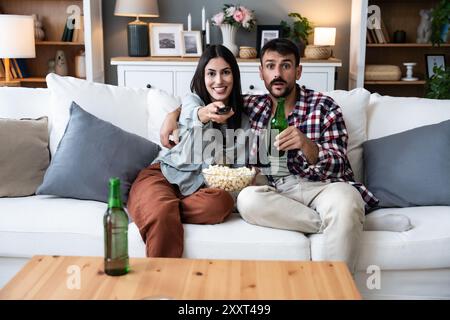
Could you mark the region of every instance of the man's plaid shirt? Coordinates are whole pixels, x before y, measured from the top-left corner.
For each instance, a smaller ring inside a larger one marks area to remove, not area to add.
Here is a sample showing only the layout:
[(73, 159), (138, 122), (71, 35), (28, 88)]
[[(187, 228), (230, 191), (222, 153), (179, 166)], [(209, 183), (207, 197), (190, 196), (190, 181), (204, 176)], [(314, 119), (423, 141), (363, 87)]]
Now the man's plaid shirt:
[[(354, 175), (347, 157), (347, 148), (348, 134), (340, 107), (329, 97), (320, 93), (297, 85), (297, 101), (293, 110), (288, 116), (288, 124), (297, 128), (309, 138), (317, 144), (319, 150), (318, 161), (315, 165), (310, 165), (301, 150), (288, 150), (288, 169), (293, 174), (313, 181), (336, 182), (347, 182), (357, 188), (368, 206), (373, 207), (377, 205), (378, 201), (374, 196), (363, 184), (354, 181)], [(266, 95), (249, 95), (244, 97), (244, 112), (249, 116), (251, 129), (257, 135), (267, 127), (272, 111), (272, 101), (267, 93)]]

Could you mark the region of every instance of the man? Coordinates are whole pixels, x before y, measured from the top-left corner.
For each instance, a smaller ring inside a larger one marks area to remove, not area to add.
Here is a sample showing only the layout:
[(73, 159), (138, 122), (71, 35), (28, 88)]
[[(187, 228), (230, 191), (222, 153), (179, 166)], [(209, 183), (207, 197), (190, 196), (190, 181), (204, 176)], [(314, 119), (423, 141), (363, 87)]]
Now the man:
[[(274, 146), (279, 150), (285, 151), (283, 157), (269, 156), (269, 165), (266, 171), (271, 185), (251, 186), (242, 190), (237, 199), (237, 207), (242, 217), (249, 223), (269, 227), (299, 231), (303, 233), (323, 233), (322, 257), (312, 257), (318, 260), (334, 260), (345, 261), (353, 273), (355, 267), (365, 214), (365, 205), (374, 206), (379, 202), (362, 184), (354, 182), (354, 176), (346, 155), (348, 135), (340, 107), (330, 97), (297, 85), (295, 81), (300, 79), (302, 71), (298, 49), (295, 44), (286, 39), (275, 39), (270, 41), (262, 48), (261, 57), (260, 76), (270, 94), (246, 96), (244, 102), (252, 130), (257, 134), (263, 135), (264, 129), (269, 129), (270, 121), (276, 111), (278, 98), (285, 98), (285, 113), (289, 127), (276, 136)], [(161, 132), (163, 143), (173, 127), (173, 121), (168, 119)]]

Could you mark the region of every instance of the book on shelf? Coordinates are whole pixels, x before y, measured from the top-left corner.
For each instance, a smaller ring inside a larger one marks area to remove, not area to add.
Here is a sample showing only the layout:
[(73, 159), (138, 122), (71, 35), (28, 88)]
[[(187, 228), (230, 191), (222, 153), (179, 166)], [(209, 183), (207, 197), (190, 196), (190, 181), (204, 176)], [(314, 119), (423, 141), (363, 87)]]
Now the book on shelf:
[[(72, 40), (74, 32), (75, 19), (73, 19), (69, 17), (68, 16), (65, 23), (64, 30), (62, 36), (61, 41), (66, 42), (72, 42)], [(73, 27), (68, 27), (71, 26)]]
[(389, 31), (387, 29), (382, 19), (380, 19), (380, 28), (367, 28), (367, 43), (371, 43), (380, 44), (390, 43)]
[(21, 71), (17, 63), (17, 60), (16, 59), (12, 59), (13, 66), (16, 71), (16, 73), (18, 77), (19, 78), (23, 78), (22, 72)]
[(381, 20), (381, 27), (382, 31), (385, 41), (385, 43), (389, 43), (391, 42), (390, 39), (389, 32), (385, 25), (383, 20)]
[(0, 59), (0, 78), (4, 78), (6, 77), (4, 65), (3, 67), (3, 59)]
[(72, 42), (80, 43), (84, 43), (84, 27), (83, 20), (84, 22), (83, 15), (80, 15), (80, 20), (78, 24), (75, 24), (79, 26), (79, 27), (74, 29), (72, 40)]
[(20, 71), (22, 79), (23, 78), (27, 78), (31, 76), (29, 72), (26, 64), (26, 60), (24, 59), (15, 59), (17, 67)]

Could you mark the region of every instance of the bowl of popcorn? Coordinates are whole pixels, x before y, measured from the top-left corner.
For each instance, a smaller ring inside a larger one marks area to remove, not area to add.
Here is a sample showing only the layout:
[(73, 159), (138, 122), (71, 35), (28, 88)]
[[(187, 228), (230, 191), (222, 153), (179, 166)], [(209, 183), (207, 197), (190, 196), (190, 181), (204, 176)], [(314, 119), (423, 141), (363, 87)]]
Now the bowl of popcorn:
[(231, 168), (226, 166), (216, 165), (210, 165), (209, 167), (202, 170), (202, 171), (207, 187), (212, 188), (217, 188), (222, 189), (229, 192), (240, 192), (244, 188), (250, 185), (255, 177), (256, 171), (254, 168), (241, 167), (235, 168)]

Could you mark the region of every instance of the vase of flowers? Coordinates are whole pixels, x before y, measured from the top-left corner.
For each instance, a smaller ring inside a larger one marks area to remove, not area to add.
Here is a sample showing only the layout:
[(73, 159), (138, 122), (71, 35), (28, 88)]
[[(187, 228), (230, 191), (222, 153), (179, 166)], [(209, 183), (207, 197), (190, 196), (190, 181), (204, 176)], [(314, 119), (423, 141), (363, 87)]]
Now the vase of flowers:
[(248, 31), (252, 30), (256, 24), (256, 20), (254, 16), (252, 11), (243, 6), (235, 5), (225, 4), (221, 12), (218, 13), (212, 17), (213, 25), (220, 27), (222, 34), (223, 41), (223, 45), (229, 49), (236, 57), (239, 52), (238, 47), (236, 43), (236, 34), (237, 30), (241, 27)]

